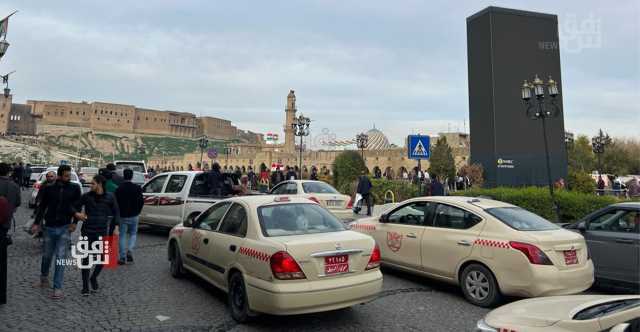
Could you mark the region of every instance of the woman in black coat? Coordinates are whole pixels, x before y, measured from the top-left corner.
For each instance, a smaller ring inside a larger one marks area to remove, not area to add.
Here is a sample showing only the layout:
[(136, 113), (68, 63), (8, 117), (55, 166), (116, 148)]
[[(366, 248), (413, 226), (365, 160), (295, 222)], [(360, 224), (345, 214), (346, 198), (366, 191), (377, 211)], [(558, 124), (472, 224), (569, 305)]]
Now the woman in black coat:
[[(101, 241), (108, 233), (110, 223), (119, 224), (119, 214), (117, 202), (114, 195), (105, 191), (106, 178), (101, 175), (96, 175), (91, 182), (91, 191), (84, 194), (76, 205), (76, 211), (81, 211), (84, 207), (84, 213), (77, 212), (75, 218), (83, 221), (81, 232), (82, 239), (87, 241), (88, 249), (92, 248), (94, 243)], [(82, 265), (81, 269), (83, 282), (82, 295), (86, 297), (89, 293), (89, 281), (91, 285), (92, 292), (96, 292), (98, 288), (97, 278), (103, 268), (103, 264), (98, 262), (90, 277), (91, 267), (89, 261), (89, 256), (82, 258)], [(111, 259), (116, 259), (116, 251), (108, 254)], [(108, 247), (104, 243), (102, 247)], [(103, 259), (102, 254), (99, 258)]]

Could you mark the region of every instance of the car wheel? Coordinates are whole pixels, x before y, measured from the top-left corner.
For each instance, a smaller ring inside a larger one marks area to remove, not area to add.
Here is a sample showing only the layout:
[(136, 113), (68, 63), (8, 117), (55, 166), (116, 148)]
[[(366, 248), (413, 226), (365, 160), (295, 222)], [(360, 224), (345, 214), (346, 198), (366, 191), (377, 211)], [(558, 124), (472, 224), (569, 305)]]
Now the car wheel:
[(501, 301), (501, 294), (496, 280), (491, 271), (484, 266), (479, 264), (471, 264), (464, 269), (461, 275), (460, 284), (463, 292), (467, 300), (475, 305), (483, 307), (493, 307)]
[(250, 320), (252, 316), (254, 316), (250, 310), (245, 286), (242, 274), (236, 272), (230, 277), (229, 282), (228, 300), (232, 318), (239, 323), (244, 323)]
[(170, 247), (171, 252), (170, 255), (170, 272), (173, 278), (180, 278), (184, 276), (185, 272), (180, 252), (180, 250), (174, 242)]

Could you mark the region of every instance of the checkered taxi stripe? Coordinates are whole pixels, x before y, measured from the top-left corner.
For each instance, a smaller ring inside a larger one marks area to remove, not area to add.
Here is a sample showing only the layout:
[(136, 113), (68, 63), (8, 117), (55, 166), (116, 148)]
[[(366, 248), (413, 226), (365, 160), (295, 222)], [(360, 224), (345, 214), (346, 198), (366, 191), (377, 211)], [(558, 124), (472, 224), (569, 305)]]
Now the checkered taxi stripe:
[(351, 227), (351, 229), (363, 230), (370, 231), (376, 230), (376, 226), (371, 224), (352, 224)]
[(262, 261), (269, 261), (270, 257), (271, 256), (263, 252), (250, 248), (245, 247), (241, 247), (239, 251), (239, 253), (259, 260)]
[(510, 247), (511, 246), (507, 242), (494, 240), (484, 239), (476, 239), (474, 243), (476, 245), (491, 247), (493, 247), (505, 249), (509, 249)]

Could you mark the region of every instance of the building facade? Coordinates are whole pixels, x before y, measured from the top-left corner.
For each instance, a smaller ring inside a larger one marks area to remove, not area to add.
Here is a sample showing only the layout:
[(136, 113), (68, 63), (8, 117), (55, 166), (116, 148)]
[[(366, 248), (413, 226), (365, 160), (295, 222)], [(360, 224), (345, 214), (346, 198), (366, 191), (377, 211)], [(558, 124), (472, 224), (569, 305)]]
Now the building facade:
[(98, 131), (161, 135), (192, 138), (204, 135), (219, 139), (232, 139), (236, 137), (237, 128), (227, 120), (209, 117), (198, 118), (192, 113), (156, 110), (136, 107), (132, 105), (98, 102), (67, 102), (28, 100), (27, 105), (31, 106), (32, 114), (36, 115), (36, 124), (43, 127), (49, 125), (80, 127)]

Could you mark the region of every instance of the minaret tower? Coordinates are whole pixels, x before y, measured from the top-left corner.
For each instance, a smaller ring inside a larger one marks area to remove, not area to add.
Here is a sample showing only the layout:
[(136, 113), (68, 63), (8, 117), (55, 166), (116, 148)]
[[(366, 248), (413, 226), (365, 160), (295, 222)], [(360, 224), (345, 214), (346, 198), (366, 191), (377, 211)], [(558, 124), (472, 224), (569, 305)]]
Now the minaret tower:
[(294, 130), (292, 125), (295, 121), (296, 113), (296, 98), (294, 92), (295, 91), (291, 89), (287, 97), (287, 103), (285, 111), (286, 115), (286, 119), (284, 127), (285, 137), (284, 150), (287, 152), (295, 152), (295, 137)]

